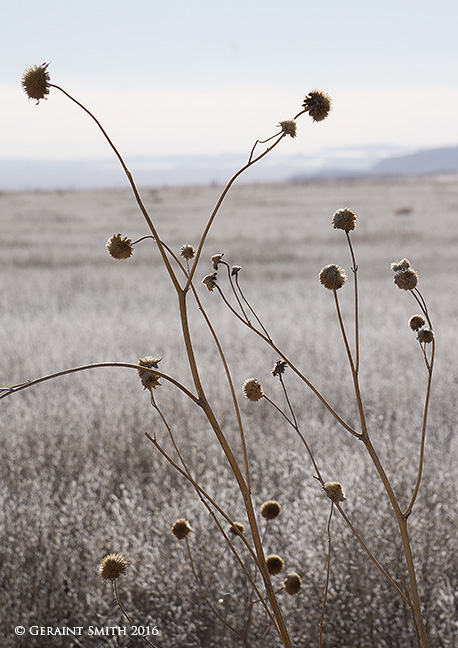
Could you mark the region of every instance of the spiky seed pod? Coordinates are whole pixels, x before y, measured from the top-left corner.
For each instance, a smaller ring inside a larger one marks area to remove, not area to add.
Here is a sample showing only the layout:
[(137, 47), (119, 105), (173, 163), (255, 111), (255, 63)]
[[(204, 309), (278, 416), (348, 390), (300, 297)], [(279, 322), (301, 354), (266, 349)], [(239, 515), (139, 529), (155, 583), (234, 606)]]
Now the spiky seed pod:
[(263, 503), (260, 508), (260, 512), (263, 517), (267, 520), (272, 520), (279, 516), (281, 512), (282, 508), (278, 501), (270, 500)]
[(296, 135), (297, 127), (295, 120), (287, 120), (285, 121), (280, 121), (279, 124), (280, 128), (281, 126), (282, 132), (286, 135), (288, 135), (295, 139)]
[(172, 534), (179, 540), (183, 540), (187, 535), (193, 531), (189, 523), (186, 519), (183, 518), (176, 520), (172, 526)]
[(106, 246), (109, 253), (112, 257), (119, 260), (123, 260), (131, 257), (133, 253), (133, 249), (131, 239), (125, 237), (121, 237), (120, 233), (112, 236), (107, 242)]
[(237, 276), (240, 271), (242, 268), (241, 266), (235, 265), (234, 265), (231, 270), (231, 276)]
[(28, 67), (24, 72), (21, 81), (22, 86), (29, 99), (35, 100), (38, 105), (41, 98), (46, 100), (50, 90), (49, 81), (50, 83), (50, 77), (47, 69), (50, 63), (44, 63), (41, 65), (33, 65)]
[(245, 527), (243, 523), (239, 522), (233, 522), (230, 528), (229, 527), (229, 532), (233, 534), (234, 535), (238, 535), (237, 530), (242, 534), (246, 533), (245, 532)]
[(256, 402), (263, 398), (264, 393), (261, 385), (256, 379), (252, 378), (246, 380), (243, 384), (242, 388), (243, 392), (247, 399), (253, 402)]
[(218, 265), (221, 261), (223, 256), (224, 256), (224, 253), (218, 253), (220, 254), (213, 255), (211, 258), (212, 265), (214, 270), (216, 270), (218, 269)]
[(343, 208), (336, 211), (333, 216), (332, 221), (333, 227), (336, 229), (342, 229), (347, 233), (355, 229), (357, 217), (353, 211), (347, 208)]
[(296, 573), (291, 573), (286, 576), (284, 581), (283, 586), (285, 590), (289, 595), (293, 595), (297, 594), (300, 590), (302, 586), (302, 580), (300, 576)]
[(180, 255), (186, 260), (191, 260), (195, 255), (195, 250), (193, 246), (188, 244), (181, 246), (181, 248)]
[(205, 276), (202, 280), (202, 283), (205, 284), (208, 290), (211, 291), (215, 288), (217, 280), (217, 273), (215, 272)]
[(399, 271), (395, 273), (394, 282), (400, 289), (405, 290), (411, 290), (415, 288), (418, 283), (418, 273), (411, 267), (404, 270)]
[(274, 377), (279, 376), (285, 372), (287, 366), (287, 362), (283, 360), (277, 360), (275, 363), (271, 373)]
[(276, 575), (280, 573), (285, 567), (284, 560), (280, 556), (276, 555), (269, 555), (266, 559), (267, 568), (270, 575)]
[(127, 558), (118, 553), (111, 553), (104, 557), (99, 566), (98, 572), (101, 578), (108, 580), (116, 580), (121, 574), (125, 574), (128, 563)]
[(334, 502), (338, 502), (345, 501), (346, 497), (343, 491), (342, 485), (338, 482), (326, 482), (323, 486), (323, 490), (325, 491), (327, 496)]
[(417, 314), (412, 316), (409, 321), (409, 327), (414, 331), (419, 331), (425, 324), (425, 318), (421, 315)]
[(394, 262), (391, 265), (391, 269), (396, 273), (402, 271), (404, 271), (411, 267), (409, 260), (405, 258), (400, 261)]
[[(149, 390), (156, 389), (156, 387), (161, 386), (160, 377), (156, 373), (139, 368), (137, 371), (137, 375), (139, 376), (144, 388)], [(155, 356), (147, 356), (138, 360), (138, 364), (149, 369), (158, 368), (158, 364), (162, 359)]]
[(317, 90), (313, 90), (304, 98), (303, 107), (309, 114), (312, 118), (314, 122), (318, 122), (324, 120), (331, 110), (331, 98), (327, 93)]
[(434, 338), (434, 335), (432, 331), (428, 329), (423, 329), (419, 331), (417, 338), (419, 342), (427, 344), (432, 342)]
[(347, 279), (347, 276), (344, 270), (338, 266), (334, 264), (330, 264), (322, 268), (319, 275), (319, 279), (322, 285), (327, 288), (331, 290), (336, 290), (341, 288), (345, 283)]

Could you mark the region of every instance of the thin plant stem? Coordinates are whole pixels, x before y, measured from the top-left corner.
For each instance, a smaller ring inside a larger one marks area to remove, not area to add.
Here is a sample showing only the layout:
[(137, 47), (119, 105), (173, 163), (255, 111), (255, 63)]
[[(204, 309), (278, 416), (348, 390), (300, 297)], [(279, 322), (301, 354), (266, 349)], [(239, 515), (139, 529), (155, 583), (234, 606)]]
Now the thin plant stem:
[[(116, 579), (113, 580), (113, 585), (115, 600), (122, 613), (132, 627), (135, 625), (132, 619), (123, 606), (121, 602), (118, 590)], [(139, 635), (147, 644), (153, 648), (157, 648), (147, 637), (143, 635)]]
[(229, 629), (235, 634), (239, 637), (241, 637), (241, 633), (223, 618), (219, 613), (214, 607), (208, 598), (207, 594), (202, 585), (196, 570), (192, 554), (188, 537), (186, 535), (185, 539), (187, 554), (189, 559), (192, 572), (195, 580), (202, 596), (204, 600), (215, 616)]
[(183, 385), (172, 377), (158, 370), (131, 363), (115, 362), (99, 362), (72, 368), (49, 374), (40, 378), (32, 380), (6, 388), (0, 388), (0, 399), (7, 397), (22, 390), (58, 377), (87, 370), (108, 367), (121, 367), (135, 369), (140, 369), (144, 372), (153, 373), (159, 377), (163, 378), (178, 388), (191, 400), (198, 405), (200, 400)]
[(93, 119), (118, 159), (130, 184), (138, 206), (147, 223), (150, 230), (155, 240), (165, 266), (176, 290), (180, 291), (181, 289), (176, 276), (171, 266), (157, 232), (155, 227), (142, 200), (132, 175), (120, 153), (98, 119), (81, 103), (59, 86), (51, 83), (48, 85), (55, 88), (61, 92), (77, 105)]
[(359, 371), (360, 354), (359, 333), (359, 310), (358, 287), (358, 268), (349, 232), (346, 231), (346, 236), (352, 260), (352, 265), (351, 269), (354, 277), (354, 308), (355, 330), (355, 371), (357, 375)]
[(414, 621), (417, 625), (421, 637), (423, 648), (428, 648), (429, 644), (423, 622), (421, 611), (416, 575), (411, 546), (407, 525), (407, 519), (403, 514), (393, 489), (379, 458), (369, 438), (359, 386), (358, 377), (355, 370), (351, 353), (346, 335), (337, 295), (337, 290), (334, 290), (335, 303), (339, 322), (350, 365), (360, 417), (362, 432), (361, 438), (371, 458), (384, 486), (394, 512), (397, 521), (401, 536), (406, 563), (408, 570), (412, 604), (411, 610)]
[(263, 397), (276, 411), (280, 413), (295, 430), (305, 447), (314, 467), (317, 477), (318, 481), (323, 485), (325, 483), (322, 477), (312, 452), (308, 444), (300, 430), (296, 422), (293, 422), (283, 411), (279, 406), (264, 393)]
[(403, 515), (406, 519), (411, 513), (419, 492), (423, 471), (426, 436), (427, 422), (429, 407), (431, 393), (432, 379), (432, 372), (434, 363), (435, 351), (435, 340), (433, 337), (432, 344), (431, 359), (429, 364), (425, 357), (428, 371), (428, 376), (425, 401), (423, 412), (422, 429), (421, 434), (420, 449), (419, 464), (415, 486), (411, 499)]
[(283, 132), (270, 137), (269, 140), (274, 138), (276, 136), (277, 138), (273, 144), (255, 158), (251, 158), (255, 147), (253, 147), (251, 156), (246, 164), (236, 172), (228, 182), (223, 190), (203, 231), (189, 275), (188, 282), (185, 287), (185, 291), (188, 289), (197, 267), (202, 251), (203, 246), (213, 223), (226, 196), (236, 179), (250, 167), (265, 156), (278, 145), (285, 135)]
[(322, 648), (322, 643), (323, 627), (327, 598), (330, 576), (331, 554), (331, 524), (334, 507), (334, 502), (331, 502), (331, 508), (327, 526), (328, 550), (327, 559), (326, 578), (324, 595), (323, 596), (323, 600), (321, 616), (319, 626), (320, 629), (319, 634), (319, 648)]
[(249, 302), (244, 294), (244, 293), (241, 288), (239, 280), (237, 274), (236, 279), (236, 284), (239, 291), (242, 299), (246, 304), (252, 313), (262, 330), (268, 339), (271, 340), (271, 337), (260, 319), (255, 311)]
[(353, 380), (358, 409), (359, 413), (362, 432), (362, 436), (364, 437), (368, 434), (362, 400), (360, 390), (358, 377), (351, 350), (349, 345), (341, 312), (339, 302), (337, 291), (335, 288), (333, 291), (337, 315), (340, 328), (347, 354)]
[(209, 329), (218, 351), (226, 376), (231, 394), (231, 396), (235, 411), (240, 435), (245, 469), (246, 482), (248, 490), (251, 490), (249, 464), (243, 425), (242, 419), (231, 374), (223, 349), (215, 330), (200, 300), (197, 292), (193, 283), (191, 283), (191, 288), (197, 305)]
[[(358, 542), (369, 558), (388, 582), (397, 592), (408, 606), (410, 610), (412, 606), (410, 600), (405, 596), (403, 592), (389, 575), (367, 546), (364, 541), (339, 503), (336, 503), (336, 507)], [(325, 482), (320, 472), (311, 450), (308, 444), (299, 429), (296, 423), (291, 420), (271, 399), (264, 394), (264, 398), (278, 411), (295, 430), (298, 434), (306, 449), (313, 464), (316, 474), (316, 478), (323, 487)]]
[(361, 434), (359, 433), (346, 423), (337, 413), (313, 384), (300, 371), (284, 353), (278, 348), (270, 337), (254, 327), (250, 322), (243, 319), (225, 298), (218, 284), (215, 285), (224, 301), (228, 307), (240, 321), (263, 340), (287, 363), (290, 368), (307, 386), (315, 395), (325, 407), (340, 424), (342, 427), (355, 437), (360, 438)]
[[(156, 439), (147, 433), (144, 434), (153, 444), (169, 463), (184, 477), (191, 483), (198, 493), (210, 503), (231, 526), (242, 541), (250, 553), (254, 561), (259, 572), (261, 572), (257, 556), (242, 533), (233, 524), (233, 522), (223, 509), (219, 506), (207, 492), (170, 457), (160, 445)], [(258, 597), (264, 601), (260, 592), (248, 571), (235, 550), (227, 535), (222, 528), (213, 510), (207, 506), (207, 509), (215, 522), (236, 558)], [(267, 606), (265, 611), (269, 616), (280, 637), (282, 637), (275, 620)]]

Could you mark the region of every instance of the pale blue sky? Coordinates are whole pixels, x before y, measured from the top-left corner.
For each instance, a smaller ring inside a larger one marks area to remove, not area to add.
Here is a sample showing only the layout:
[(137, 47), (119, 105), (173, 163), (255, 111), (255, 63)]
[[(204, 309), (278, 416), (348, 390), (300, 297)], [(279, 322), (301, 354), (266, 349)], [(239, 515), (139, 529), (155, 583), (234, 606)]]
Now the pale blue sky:
[(111, 155), (89, 119), (54, 89), (48, 101), (36, 106), (28, 102), (20, 87), (20, 76), (27, 65), (51, 60), (50, 78), (95, 111), (125, 155), (149, 155), (242, 152), (248, 150), (256, 138), (264, 138), (275, 132), (277, 122), (298, 113), (305, 94), (316, 86), (332, 95), (334, 109), (327, 121), (315, 125), (306, 117), (301, 118), (297, 140), (285, 142), (287, 153), (306, 153), (332, 148), (387, 143), (409, 148), (458, 144), (458, 2), (454, 0), (380, 0), (330, 0), (323, 2), (280, 0), (162, 0), (96, 1), (17, 0), (2, 6), (3, 73), (0, 85), (1, 110), (0, 157), (97, 158)]

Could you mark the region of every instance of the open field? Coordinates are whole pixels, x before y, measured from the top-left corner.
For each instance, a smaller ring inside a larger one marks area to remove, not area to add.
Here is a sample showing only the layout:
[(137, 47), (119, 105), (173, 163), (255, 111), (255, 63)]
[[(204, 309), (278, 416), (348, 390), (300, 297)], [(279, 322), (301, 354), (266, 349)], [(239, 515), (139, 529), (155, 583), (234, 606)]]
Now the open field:
[[(458, 262), (458, 176), (396, 180), (336, 181), (311, 184), (234, 185), (207, 240), (195, 284), (225, 349), (236, 387), (254, 375), (269, 395), (283, 404), (279, 383), (269, 374), (277, 357), (231, 315), (216, 292), (207, 292), (199, 279), (212, 271), (210, 256), (222, 252), (230, 265), (241, 265), (241, 285), (273, 338), (354, 427), (358, 425), (351, 380), (330, 292), (321, 287), (316, 276), (325, 264), (335, 263), (352, 272), (344, 234), (331, 227), (333, 211), (346, 205), (359, 215), (353, 239), (359, 267), (361, 311), (361, 386), (372, 437), (400, 497), (408, 503), (416, 475), (426, 374), (421, 352), (407, 321), (419, 309), (410, 294), (394, 286), (390, 263), (406, 256), (418, 272), (437, 335), (437, 355), (428, 430), (424, 481), (410, 524), (431, 648), (458, 648), (458, 444), (457, 439), (458, 347), (456, 343)], [(69, 646), (137, 646), (143, 643), (130, 637), (27, 638), (23, 643), (13, 634), (14, 626), (124, 626), (110, 587), (97, 576), (98, 561), (108, 552), (118, 551), (128, 556), (131, 564), (120, 585), (122, 600), (136, 623), (160, 629), (154, 640), (160, 648), (239, 647), (200, 598), (183, 545), (170, 535), (171, 524), (180, 516), (190, 519), (197, 566), (215, 606), (221, 598), (229, 619), (242, 620), (246, 584), (197, 497), (154, 449), (144, 432), (168, 439), (133, 369), (104, 368), (66, 376), (28, 389), (0, 401), (0, 535), (3, 555), (0, 564), (0, 632), (5, 648)], [(118, 231), (134, 240), (148, 233), (129, 190), (118, 191), (0, 194), (1, 233), (0, 386), (8, 386), (63, 369), (100, 361), (134, 362), (148, 354), (163, 357), (160, 368), (192, 388), (179, 327), (176, 299), (152, 241), (144, 240), (126, 262), (110, 258), (104, 243)], [(266, 402), (248, 403), (240, 392), (240, 406), (245, 419), (254, 503), (276, 498), (283, 506), (282, 515), (266, 532), (266, 551), (283, 555), (287, 571), (298, 571), (304, 587), (296, 597), (281, 596), (295, 647), (316, 646), (326, 570), (328, 500), (322, 494), (302, 445)], [(324, 645), (335, 648), (409, 648), (417, 645), (407, 610), (363, 554), (341, 519), (334, 519), (330, 590), (324, 627)], [(285, 377), (302, 429), (326, 478), (342, 482), (347, 498), (344, 506), (385, 568), (398, 580), (401, 549), (387, 500), (358, 441), (343, 431), (308, 390), (287, 373)], [(155, 394), (199, 482), (242, 521), (243, 508), (211, 430), (175, 389), (165, 384)], [(221, 190), (212, 187), (148, 189), (141, 192), (163, 240), (178, 254), (183, 244), (196, 243)], [(199, 311), (191, 308), (193, 337), (206, 388), (229, 439), (238, 445), (236, 427), (223, 372)], [(264, 625), (260, 614), (253, 624), (250, 646), (268, 648), (278, 645), (274, 634), (260, 640)], [(339, 296), (350, 331), (353, 309), (352, 288), (349, 281)]]

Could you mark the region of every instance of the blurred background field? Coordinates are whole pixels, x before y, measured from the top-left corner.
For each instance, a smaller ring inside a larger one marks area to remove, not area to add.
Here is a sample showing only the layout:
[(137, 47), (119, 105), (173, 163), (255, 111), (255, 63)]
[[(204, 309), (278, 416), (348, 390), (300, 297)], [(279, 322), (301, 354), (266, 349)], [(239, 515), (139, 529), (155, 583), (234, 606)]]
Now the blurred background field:
[[(417, 178), (324, 181), (315, 183), (236, 185), (227, 198), (208, 239), (197, 275), (198, 290), (226, 351), (236, 386), (255, 375), (268, 395), (283, 404), (278, 382), (269, 374), (277, 358), (230, 314), (217, 294), (208, 292), (199, 279), (212, 270), (209, 257), (223, 251), (228, 264), (242, 266), (241, 285), (274, 339), (351, 425), (358, 425), (350, 378), (331, 294), (318, 284), (318, 273), (325, 264), (338, 263), (351, 275), (345, 235), (331, 227), (333, 211), (347, 205), (359, 215), (353, 238), (358, 263), (361, 295), (361, 384), (373, 439), (401, 498), (407, 504), (415, 480), (426, 374), (420, 350), (407, 322), (418, 309), (411, 296), (394, 286), (390, 263), (406, 256), (421, 276), (419, 286), (428, 303), (438, 342), (423, 487), (411, 523), (427, 627), (433, 648), (458, 646), (457, 425), (458, 352), (456, 343), (458, 260), (458, 179), (455, 175)], [(227, 615), (242, 625), (245, 584), (228, 552), (221, 557), (222, 543), (206, 512), (193, 493), (154, 450), (144, 433), (167, 437), (133, 369), (97, 369), (54, 380), (9, 397), (0, 402), (0, 534), (2, 549), (0, 580), (1, 629), (7, 648), (21, 645), (13, 633), (14, 625), (123, 625), (109, 586), (96, 576), (99, 560), (113, 550), (129, 555), (128, 575), (121, 579), (121, 597), (137, 624), (158, 625), (158, 647), (237, 646), (199, 596), (183, 547), (169, 532), (175, 518), (190, 519), (197, 562), (215, 605), (223, 598)], [(129, 261), (116, 261), (107, 254), (106, 240), (117, 231), (133, 240), (148, 233), (129, 190), (108, 191), (1, 193), (0, 386), (8, 386), (76, 365), (105, 361), (134, 362), (148, 354), (163, 357), (160, 368), (191, 387), (179, 326), (177, 301), (151, 240), (140, 243)], [(284, 511), (266, 534), (266, 552), (282, 554), (289, 570), (300, 572), (305, 585), (297, 597), (282, 595), (295, 646), (316, 645), (325, 575), (327, 501), (318, 486), (303, 448), (278, 416), (263, 402), (252, 404), (241, 398), (253, 477), (252, 492), (257, 507), (267, 498), (279, 499)], [(286, 380), (303, 429), (325, 478), (342, 482), (348, 499), (344, 506), (383, 565), (398, 581), (401, 558), (395, 527), (374, 472), (357, 441), (339, 428), (312, 394), (287, 373)], [(324, 632), (326, 646), (416, 646), (408, 613), (364, 557), (340, 519), (335, 519), (330, 594)], [(157, 397), (199, 481), (243, 523), (242, 506), (209, 427), (169, 385), (157, 389)], [(144, 200), (163, 240), (178, 254), (182, 244), (196, 243), (221, 189), (216, 187), (143, 189)], [(193, 337), (206, 388), (229, 438), (237, 445), (236, 426), (221, 366), (198, 309), (191, 306)], [(141, 643), (128, 637), (82, 638), (67, 646), (133, 646)], [(274, 635), (261, 640), (263, 618), (254, 621), (251, 646), (276, 646)], [(340, 293), (344, 316), (351, 327), (353, 303), (350, 281)], [(62, 646), (62, 638), (28, 638), (24, 646)]]

